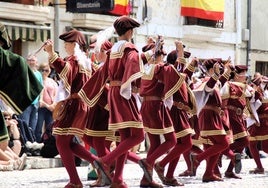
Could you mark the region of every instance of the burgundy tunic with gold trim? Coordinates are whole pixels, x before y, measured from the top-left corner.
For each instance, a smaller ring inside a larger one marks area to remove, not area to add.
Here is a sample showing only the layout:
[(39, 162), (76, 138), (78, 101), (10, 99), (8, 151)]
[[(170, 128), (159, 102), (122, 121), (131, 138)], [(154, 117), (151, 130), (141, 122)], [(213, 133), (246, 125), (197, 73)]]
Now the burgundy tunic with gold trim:
[[(89, 114), (89, 108), (86, 103), (81, 100), (77, 97), (65, 99), (69, 101), (65, 107), (67, 111), (67, 115), (61, 120), (56, 120), (54, 123), (53, 134), (58, 135), (74, 135), (83, 136), (85, 127), (87, 122), (88, 112)], [(58, 58), (53, 62), (53, 66), (54, 66), (64, 84), (65, 87), (71, 96), (79, 91), (89, 78), (89, 74), (87, 70), (82, 66), (78, 64), (78, 62), (74, 56), (70, 56), (65, 62), (62, 58)]]
[(94, 73), (94, 74), (79, 93), (79, 96), (82, 97), (89, 106), (94, 106), (99, 99), (108, 80), (110, 80), (110, 87), (108, 93), (109, 119), (109, 123), (108, 130), (116, 130), (126, 128), (128, 127), (143, 128), (141, 116), (137, 106), (136, 99), (132, 93), (132, 88), (138, 78), (139, 79), (143, 74), (142, 63), (140, 62), (139, 57), (138, 51), (132, 43), (122, 40), (114, 44), (112, 48), (108, 58), (104, 65)]
[(247, 104), (246, 97), (251, 97), (251, 93), (247, 90), (247, 84), (236, 82), (228, 82), (225, 87), (224, 90), (225, 90), (222, 96), (223, 100), (228, 100), (227, 104), (225, 101), (226, 107), (228, 110), (229, 117), (230, 127), (233, 133), (233, 140), (248, 136), (246, 125), (246, 122), (243, 116), (243, 113), (245, 108)]
[(114, 132), (109, 130), (108, 129), (109, 111), (107, 102), (108, 88), (104, 88), (103, 92), (98, 101), (97, 104), (92, 107), (90, 107), (89, 114), (87, 123), (85, 131), (85, 135), (89, 136), (100, 137), (104, 137), (108, 136), (110, 137), (114, 136)]
[(185, 78), (179, 75), (173, 66), (166, 66), (162, 63), (160, 64), (149, 64), (145, 66), (146, 75), (143, 76), (141, 80), (140, 91), (140, 95), (143, 99), (141, 110), (145, 131), (154, 134), (165, 134), (174, 131), (173, 123), (168, 110), (164, 103), (163, 99), (165, 100), (172, 96), (181, 86)]
[[(207, 76), (206, 78), (202, 80), (203, 82), (204, 83), (197, 88), (195, 88), (194, 92), (195, 92), (199, 90), (203, 92), (204, 94), (203, 99), (201, 98), (196, 98), (196, 100), (204, 100), (204, 106), (200, 108), (202, 109), (198, 115), (198, 120), (200, 128), (200, 136), (203, 137), (211, 136), (216, 135), (226, 135), (226, 133), (224, 129), (221, 117), (221, 112), (220, 108), (222, 104), (222, 102), (219, 90), (219, 83), (215, 81), (213, 77), (208, 78)], [(210, 90), (208, 93), (205, 88), (209, 85)]]
[(259, 119), (260, 122), (261, 123), (252, 125), (249, 129), (250, 137), (250, 141), (259, 141), (268, 140), (268, 100), (266, 95), (262, 100), (261, 102), (262, 102), (261, 106), (257, 109), (257, 112)]
[(143, 128), (141, 116), (136, 102), (136, 98), (132, 94), (132, 86), (138, 78), (139, 79), (142, 75), (142, 65), (140, 61), (138, 51), (132, 43), (124, 41), (118, 41), (113, 47), (111, 51), (108, 76), (109, 76), (110, 82), (116, 81), (120, 81), (122, 83), (118, 86), (112, 86), (110, 83), (110, 87), (108, 95), (108, 102), (110, 110), (109, 129), (113, 130), (117, 130), (123, 128), (130, 127)]
[(170, 113), (175, 131), (176, 135), (176, 138), (180, 138), (185, 136), (189, 134), (193, 134), (194, 130), (192, 129), (189, 121), (189, 117), (188, 113), (191, 114), (190, 110), (193, 109), (195, 104), (193, 104), (194, 96), (191, 95), (191, 92), (189, 88), (186, 83), (185, 81), (180, 88), (175, 94), (174, 92), (173, 99), (174, 103), (170, 111)]

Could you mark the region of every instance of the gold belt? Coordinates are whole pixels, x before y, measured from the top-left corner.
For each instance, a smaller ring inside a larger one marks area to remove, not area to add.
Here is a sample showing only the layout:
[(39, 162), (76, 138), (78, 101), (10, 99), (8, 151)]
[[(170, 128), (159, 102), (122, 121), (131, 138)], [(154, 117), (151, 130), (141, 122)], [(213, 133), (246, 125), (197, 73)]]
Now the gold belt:
[(113, 80), (109, 82), (109, 86), (121, 86), (122, 84), (122, 82), (117, 80)]
[(80, 99), (79, 95), (76, 93), (72, 93), (74, 94), (71, 94), (69, 98), (72, 99)]
[(221, 108), (221, 107), (210, 105), (205, 105), (203, 108), (203, 109), (208, 110), (209, 110), (213, 111), (217, 113), (221, 116), (224, 115), (224, 112)]
[(241, 108), (230, 105), (228, 105), (227, 108), (228, 109), (233, 111), (237, 113), (235, 114), (239, 116), (243, 114), (243, 109)]

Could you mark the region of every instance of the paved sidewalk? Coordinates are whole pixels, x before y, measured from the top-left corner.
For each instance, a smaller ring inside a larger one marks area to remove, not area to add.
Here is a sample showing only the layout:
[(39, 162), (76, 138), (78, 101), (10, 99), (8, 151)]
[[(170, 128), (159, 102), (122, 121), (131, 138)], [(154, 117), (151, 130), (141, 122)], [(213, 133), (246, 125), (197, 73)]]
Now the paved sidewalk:
[[(6, 188), (10, 187), (19, 188), (61, 188), (65, 186), (68, 181), (68, 176), (63, 166), (58, 168), (36, 169), (26, 169), (23, 171), (0, 172), (0, 188)], [(236, 187), (245, 188), (259, 188), (268, 187), (268, 171), (263, 175), (253, 175), (248, 173), (251, 169), (255, 168), (255, 162), (251, 159), (243, 159), (242, 162), (243, 167), (240, 175), (242, 178), (241, 180), (237, 179), (226, 179), (225, 177), (223, 182), (202, 183), (202, 177), (204, 170), (205, 166), (205, 162), (202, 162), (197, 171), (197, 177), (192, 177), (180, 178), (177, 176), (177, 179), (185, 184), (185, 187), (216, 188), (238, 188)], [(130, 163), (126, 165), (124, 171), (124, 178), (129, 187), (139, 187), (140, 180), (143, 174), (143, 172), (137, 164)], [(88, 167), (86, 166), (77, 168), (82, 181), (85, 187), (89, 187), (89, 184), (94, 181), (88, 181), (87, 178)], [(183, 171), (187, 168), (183, 160), (179, 162), (175, 175), (177, 175)], [(222, 174), (227, 167), (229, 160), (223, 160), (223, 167), (220, 169)], [(268, 158), (263, 158), (262, 160), (264, 167), (268, 168)], [(158, 182), (160, 182), (156, 174), (154, 172), (154, 179)]]

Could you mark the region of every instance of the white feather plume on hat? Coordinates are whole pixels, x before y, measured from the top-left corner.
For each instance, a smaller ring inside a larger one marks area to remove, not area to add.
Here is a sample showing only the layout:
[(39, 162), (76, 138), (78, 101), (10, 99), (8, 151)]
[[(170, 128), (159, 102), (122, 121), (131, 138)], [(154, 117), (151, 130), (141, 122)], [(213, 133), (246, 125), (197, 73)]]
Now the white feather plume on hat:
[(112, 27), (109, 27), (103, 30), (99, 31), (96, 35), (96, 44), (94, 48), (94, 51), (100, 51), (101, 45), (102, 45), (104, 41), (109, 39), (113, 36), (115, 31), (114, 27), (110, 26)]

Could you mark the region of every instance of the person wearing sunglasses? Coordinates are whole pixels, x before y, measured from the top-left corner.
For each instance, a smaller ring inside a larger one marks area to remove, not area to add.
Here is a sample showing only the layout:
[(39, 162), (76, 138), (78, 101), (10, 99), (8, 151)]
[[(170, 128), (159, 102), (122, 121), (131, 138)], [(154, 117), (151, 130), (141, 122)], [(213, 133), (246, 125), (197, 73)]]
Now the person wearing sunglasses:
[(43, 89), (41, 93), (39, 102), (38, 115), (36, 128), (34, 133), (36, 138), (37, 142), (41, 143), (42, 141), (41, 136), (42, 138), (43, 123), (45, 124), (45, 128), (49, 128), (48, 127), (53, 121), (52, 112), (54, 109), (56, 103), (55, 101), (55, 97), (57, 93), (58, 86), (56, 82), (51, 78), (49, 76), (51, 69), (48, 63), (41, 63), (38, 70), (41, 72), (43, 81)]
[[(37, 123), (38, 111), (39, 106), (39, 102), (40, 96), (37, 96), (32, 103), (32, 104), (27, 107), (19, 117), (20, 119), (24, 120), (31, 129), (32, 129), (34, 133), (36, 128)], [(41, 73), (37, 70), (38, 66), (38, 60), (36, 55), (30, 54), (29, 54), (26, 59), (26, 61), (29, 66), (31, 70), (34, 74), (38, 81), (43, 85), (43, 81)]]
[(10, 139), (9, 142), (9, 147), (18, 155), (20, 154), (22, 145), (20, 139), (20, 134), (18, 126), (18, 122), (14, 119), (12, 119), (11, 114), (7, 112), (4, 112), (4, 117), (6, 125), (7, 126)]

